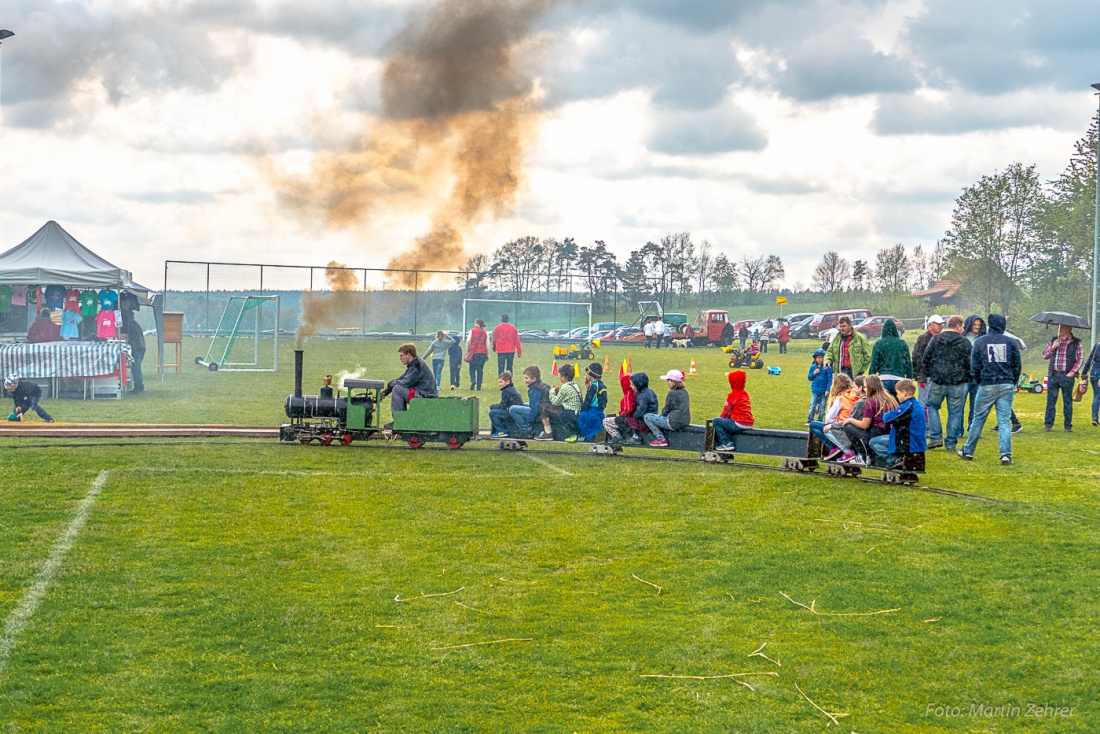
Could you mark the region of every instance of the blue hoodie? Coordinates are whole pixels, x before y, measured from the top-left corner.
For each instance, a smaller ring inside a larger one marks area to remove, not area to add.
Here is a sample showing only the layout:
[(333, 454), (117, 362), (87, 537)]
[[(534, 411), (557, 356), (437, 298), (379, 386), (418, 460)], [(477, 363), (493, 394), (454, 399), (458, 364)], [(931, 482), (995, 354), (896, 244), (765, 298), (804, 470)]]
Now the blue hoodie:
[(648, 387), (648, 376), (642, 371), (631, 376), (631, 381), (637, 389), (636, 408), (632, 416), (641, 421), (645, 415), (649, 413), (660, 413), (660, 405), (657, 397), (654, 391)]
[[(814, 372), (819, 366), (815, 361), (811, 365), (808, 372), (808, 379), (811, 383), (811, 392), (816, 393), (827, 394), (831, 388), (832, 380), (832, 367), (821, 365), (819, 374), (815, 375)], [(814, 357), (825, 355), (825, 350), (820, 349), (814, 352)]]
[(1016, 342), (1004, 334), (1007, 319), (1001, 314), (990, 314), (987, 322), (989, 330), (984, 336), (980, 336), (975, 342), (971, 354), (971, 369), (974, 381), (981, 385), (1017, 384), (1022, 370), (1022, 358)]
[(927, 419), (925, 406), (912, 397), (899, 405), (897, 409), (886, 412), (883, 416), (883, 421), (890, 426), (889, 452), (893, 454), (904, 453), (924, 453), (927, 449), (926, 435), (927, 427)]

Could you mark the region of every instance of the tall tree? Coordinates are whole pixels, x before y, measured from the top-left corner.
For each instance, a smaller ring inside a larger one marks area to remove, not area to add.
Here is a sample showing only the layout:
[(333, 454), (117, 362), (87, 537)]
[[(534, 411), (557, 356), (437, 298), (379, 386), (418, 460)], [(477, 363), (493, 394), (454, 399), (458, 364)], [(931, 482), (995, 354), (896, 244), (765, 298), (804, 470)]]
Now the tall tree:
[(908, 290), (911, 279), (909, 261), (904, 244), (897, 244), (892, 247), (882, 249), (877, 253), (874, 277), (876, 285), (879, 289), (885, 292), (897, 292)]
[(608, 250), (604, 241), (598, 239), (593, 245), (580, 248), (577, 259), (578, 271), (584, 282), (586, 290), (590, 294), (594, 310), (602, 310), (607, 304), (611, 286), (617, 288), (619, 269), (615, 256)]
[(851, 281), (853, 289), (861, 291), (864, 290), (869, 274), (868, 266), (865, 261), (857, 259), (853, 263), (851, 275)]
[(840, 257), (836, 251), (827, 251), (813, 273), (813, 284), (816, 289), (826, 293), (830, 293), (844, 289), (851, 276), (850, 267), (846, 259)]
[(719, 253), (715, 258), (712, 273), (712, 279), (715, 285), (717, 292), (724, 294), (730, 294), (738, 288), (740, 278), (736, 263), (729, 260), (725, 253)]
[(774, 254), (767, 257), (762, 278), (762, 290), (769, 290), (775, 287), (785, 276), (785, 269), (780, 257)]
[(1046, 206), (1035, 164), (1026, 167), (1019, 163), (1013, 163), (1004, 171), (984, 176), (975, 184), (965, 189), (957, 200), (950, 228), (943, 239), (951, 262), (990, 260), (997, 264), (1012, 281), (1017, 282), (1030, 264), (1031, 254), (1039, 249), (1042, 231), (1040, 218)]
[(708, 291), (712, 285), (712, 274), (711, 270), (713, 258), (712, 255), (712, 245), (705, 239), (700, 245), (698, 249), (698, 254), (695, 261), (695, 267), (697, 290), (701, 298), (705, 298)]

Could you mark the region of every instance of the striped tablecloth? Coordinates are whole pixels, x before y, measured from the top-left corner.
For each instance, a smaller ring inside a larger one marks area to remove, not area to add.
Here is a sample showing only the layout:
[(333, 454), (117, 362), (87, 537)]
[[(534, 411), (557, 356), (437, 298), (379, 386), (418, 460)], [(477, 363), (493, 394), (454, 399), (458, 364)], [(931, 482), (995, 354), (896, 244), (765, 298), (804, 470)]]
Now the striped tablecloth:
[(29, 378), (71, 378), (103, 376), (118, 373), (121, 365), (121, 355), (125, 353), (127, 359), (131, 358), (130, 345), (118, 341), (100, 342), (69, 341), (34, 344), (23, 343), (13, 344), (0, 344), (0, 374), (7, 375), (12, 373)]

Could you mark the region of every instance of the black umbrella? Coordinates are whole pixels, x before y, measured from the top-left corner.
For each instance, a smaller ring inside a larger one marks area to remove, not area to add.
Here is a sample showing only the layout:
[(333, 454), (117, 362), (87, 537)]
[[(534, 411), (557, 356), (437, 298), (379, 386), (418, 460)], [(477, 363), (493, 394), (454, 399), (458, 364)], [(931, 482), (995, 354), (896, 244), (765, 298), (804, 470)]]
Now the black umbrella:
[(1063, 312), (1041, 312), (1032, 317), (1031, 321), (1052, 325), (1065, 325), (1076, 328), (1086, 329), (1090, 328), (1089, 324), (1081, 317), (1071, 314)]

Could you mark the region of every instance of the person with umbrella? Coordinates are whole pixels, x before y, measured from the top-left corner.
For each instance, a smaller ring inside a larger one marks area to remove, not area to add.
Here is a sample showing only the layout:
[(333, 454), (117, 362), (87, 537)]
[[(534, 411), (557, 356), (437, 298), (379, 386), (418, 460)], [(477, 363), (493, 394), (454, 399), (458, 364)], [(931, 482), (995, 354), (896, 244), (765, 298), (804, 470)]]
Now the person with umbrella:
[(1058, 394), (1062, 395), (1065, 432), (1072, 432), (1072, 398), (1076, 376), (1080, 371), (1084, 358), (1081, 341), (1073, 334), (1072, 327), (1062, 322), (1059, 326), (1059, 334), (1052, 338), (1044, 350), (1043, 358), (1049, 361), (1047, 400), (1045, 416), (1045, 431), (1052, 431), (1056, 413)]

